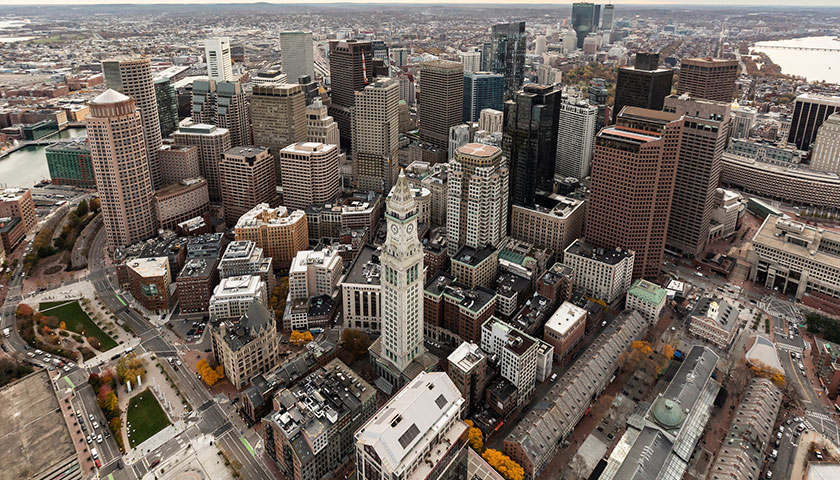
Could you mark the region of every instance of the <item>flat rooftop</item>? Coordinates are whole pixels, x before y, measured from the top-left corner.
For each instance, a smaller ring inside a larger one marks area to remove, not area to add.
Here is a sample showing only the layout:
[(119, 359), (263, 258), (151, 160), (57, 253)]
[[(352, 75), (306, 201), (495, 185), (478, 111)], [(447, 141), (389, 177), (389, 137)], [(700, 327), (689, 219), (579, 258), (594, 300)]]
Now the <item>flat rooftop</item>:
[(611, 265), (615, 265), (628, 258), (634, 256), (633, 252), (619, 249), (608, 249), (598, 248), (590, 245), (581, 240), (577, 240), (565, 249), (565, 253), (592, 259), (599, 262)]
[(562, 335), (566, 335), (575, 325), (581, 322), (585, 322), (586, 312), (583, 308), (577, 306), (572, 303), (567, 301), (560, 305), (560, 306), (549, 319), (545, 326), (546, 329), (550, 329)]
[(836, 268), (840, 267), (840, 233), (827, 229), (816, 227), (792, 220), (772, 215), (768, 215), (759, 229), (753, 237), (753, 243), (777, 249), (796, 256), (808, 258), (812, 261), (821, 263)]
[(0, 468), (3, 478), (15, 479), (30, 478), (38, 473), (67, 462), (67, 458), (76, 454), (69, 431), (62, 414), (46, 370), (41, 370), (0, 389), (0, 439)]
[(472, 266), (476, 266), (480, 264), (498, 250), (488, 246), (484, 247), (479, 250), (464, 244), (451, 259), (454, 261)]
[(342, 283), (349, 284), (359, 284), (380, 285), (381, 265), (379, 262), (379, 254), (377, 248), (368, 244), (363, 245), (349, 269)]
[(156, 277), (165, 275), (169, 262), (168, 257), (150, 257), (134, 259), (128, 262), (128, 267), (142, 277)]

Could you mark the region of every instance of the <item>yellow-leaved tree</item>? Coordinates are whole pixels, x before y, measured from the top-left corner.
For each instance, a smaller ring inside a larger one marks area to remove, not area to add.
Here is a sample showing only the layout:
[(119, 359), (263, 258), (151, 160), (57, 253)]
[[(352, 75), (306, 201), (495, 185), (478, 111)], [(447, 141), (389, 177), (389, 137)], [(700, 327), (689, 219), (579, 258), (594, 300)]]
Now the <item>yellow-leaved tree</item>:
[(499, 451), (494, 449), (487, 449), (482, 455), (483, 458), (507, 480), (524, 480), (524, 469), (517, 463)]

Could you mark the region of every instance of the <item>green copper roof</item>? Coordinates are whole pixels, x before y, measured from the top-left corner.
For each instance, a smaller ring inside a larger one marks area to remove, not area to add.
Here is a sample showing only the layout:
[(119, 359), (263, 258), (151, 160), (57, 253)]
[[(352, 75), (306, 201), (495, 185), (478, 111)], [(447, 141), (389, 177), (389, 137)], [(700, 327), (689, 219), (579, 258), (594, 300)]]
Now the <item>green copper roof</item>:
[(667, 429), (671, 429), (679, 427), (685, 419), (685, 414), (678, 404), (672, 400), (667, 398), (658, 398), (651, 409), (655, 422)]
[(641, 299), (645, 303), (656, 306), (667, 296), (667, 290), (649, 281), (642, 279), (637, 279), (628, 291), (628, 295), (631, 295)]

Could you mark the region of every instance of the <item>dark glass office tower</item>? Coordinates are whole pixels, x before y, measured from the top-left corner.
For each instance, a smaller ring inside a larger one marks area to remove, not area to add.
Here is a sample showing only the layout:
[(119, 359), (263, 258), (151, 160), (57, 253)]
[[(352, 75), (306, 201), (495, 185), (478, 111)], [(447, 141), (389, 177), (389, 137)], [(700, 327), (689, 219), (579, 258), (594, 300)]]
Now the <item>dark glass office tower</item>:
[(788, 142), (794, 144), (800, 150), (809, 150), (817, 135), (819, 128), (828, 117), (836, 112), (840, 112), (840, 97), (832, 97), (806, 93), (796, 97), (792, 119), (788, 138)]
[(597, 26), (597, 22), (596, 18), (599, 14), (600, 10), (598, 9), (596, 14), (596, 5), (593, 3), (573, 3), (572, 8), (572, 27), (575, 31), (577, 35), (577, 49), (582, 48), (585, 37), (590, 33), (594, 32)]
[(509, 189), (510, 195), (510, 204), (534, 207), (536, 190), (546, 188), (550, 191), (554, 176), (559, 112), (562, 92), (546, 85), (526, 85), (523, 90), (514, 95), (513, 99), (506, 101), (504, 107), (504, 134), (502, 144), (504, 154), (508, 159), (510, 171)]
[(178, 128), (179, 120), (178, 113), (177, 96), (174, 87), (169, 78), (163, 77), (159, 77), (154, 80), (155, 97), (157, 102), (161, 133), (161, 137), (167, 137)]
[(351, 139), (351, 119), (350, 108), (355, 104), (355, 92), (361, 90), (375, 79), (372, 48), (371, 42), (361, 42), (350, 40), (330, 41), (329, 52), (331, 91), (331, 102), (328, 108), (329, 113), (335, 120), (338, 125), (342, 145), (350, 147)]
[(618, 70), (614, 107), (612, 111), (613, 123), (624, 106), (632, 106), (655, 110), (662, 110), (665, 98), (670, 95), (674, 72), (670, 69), (658, 68), (659, 53), (646, 53), (638, 52), (636, 56), (634, 67), (623, 67)]
[(513, 22), (513, 23), (493, 25), (491, 33), (491, 41), (489, 45), (489, 51), (485, 53), (489, 71), (505, 75), (505, 98), (509, 98), (522, 87), (524, 80), (525, 54), (526, 43), (525, 22)]
[(463, 110), (462, 121), (465, 123), (478, 121), (481, 110), (489, 108), (501, 111), (503, 107), (505, 82), (503, 75), (487, 72), (464, 72), (463, 97)]
[(596, 119), (595, 132), (599, 132), (605, 125), (605, 110), (609, 94), (607, 89), (605, 80), (601, 78), (594, 78), (589, 82), (588, 93), (588, 98), (590, 105), (597, 107), (598, 111)]

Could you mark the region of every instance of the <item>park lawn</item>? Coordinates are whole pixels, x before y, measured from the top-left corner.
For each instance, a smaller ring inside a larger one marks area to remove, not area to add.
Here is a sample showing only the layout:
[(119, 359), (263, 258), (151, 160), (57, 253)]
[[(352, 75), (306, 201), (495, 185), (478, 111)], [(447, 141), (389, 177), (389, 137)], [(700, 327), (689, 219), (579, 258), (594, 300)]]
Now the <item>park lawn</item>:
[(83, 310), (77, 301), (61, 301), (57, 302), (44, 302), (39, 305), (39, 311), (48, 316), (57, 316), (59, 320), (64, 322), (68, 330), (88, 337), (92, 336), (98, 339), (101, 347), (101, 351), (107, 351), (117, 346), (117, 342), (98, 327)]
[(155, 397), (151, 390), (147, 388), (145, 391), (131, 398), (129, 404), (127, 412), (127, 430), (129, 438), (130, 447), (133, 448), (149, 438), (169, 425), (170, 421)]

